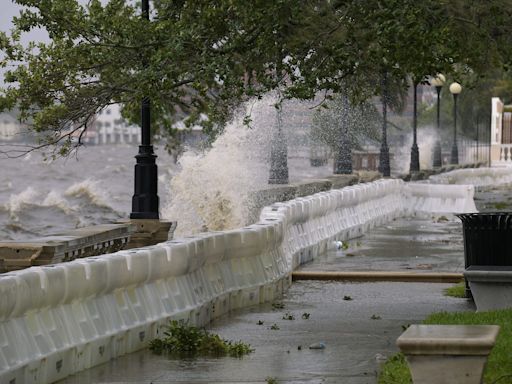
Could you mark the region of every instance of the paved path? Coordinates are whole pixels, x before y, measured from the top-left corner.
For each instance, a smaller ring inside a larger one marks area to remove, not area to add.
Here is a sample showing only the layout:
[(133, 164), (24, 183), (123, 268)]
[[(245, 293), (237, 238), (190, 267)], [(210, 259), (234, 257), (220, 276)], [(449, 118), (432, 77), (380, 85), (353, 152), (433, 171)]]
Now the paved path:
[[(237, 311), (213, 323), (210, 329), (226, 338), (248, 342), (255, 349), (254, 353), (242, 359), (231, 358), (175, 360), (143, 351), (122, 357), (112, 362), (81, 373), (61, 382), (69, 384), (102, 383), (185, 383), (189, 384), (220, 383), (265, 383), (267, 377), (274, 377), (281, 383), (334, 383), (365, 384), (376, 383), (376, 373), (380, 359), (396, 352), (395, 340), (403, 331), (402, 326), (420, 321), (432, 312), (472, 310), (472, 306), (467, 300), (450, 298), (443, 295), (443, 289), (450, 285), (419, 283), (334, 283), (304, 281), (293, 284), (283, 300), (284, 309), (275, 310), (268, 304)], [(327, 347), (323, 350), (309, 350), (308, 345), (323, 341)], [(292, 314), (296, 320), (282, 320), (284, 313)], [(310, 313), (310, 319), (302, 319), (302, 313)], [(271, 324), (277, 324), (280, 330), (270, 330)], [(351, 300), (344, 300), (344, 296), (350, 296)], [(261, 320), (263, 325), (256, 324)]]
[(435, 219), (399, 218), (383, 226), (376, 228), (364, 236), (345, 242), (348, 248), (330, 252), (308, 264), (303, 266), (300, 270), (356, 271), (391, 271), (462, 272), (464, 268), (461, 222), (456, 217), (445, 222), (445, 217)]

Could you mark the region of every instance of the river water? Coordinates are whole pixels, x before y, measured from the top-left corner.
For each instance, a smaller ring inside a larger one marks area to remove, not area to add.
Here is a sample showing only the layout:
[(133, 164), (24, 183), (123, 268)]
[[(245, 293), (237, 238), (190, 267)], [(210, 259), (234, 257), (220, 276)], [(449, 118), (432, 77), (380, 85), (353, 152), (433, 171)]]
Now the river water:
[[(26, 240), (75, 228), (96, 224), (113, 222), (123, 218), (127, 218), (131, 209), (131, 200), (133, 193), (134, 158), (138, 150), (137, 146), (131, 145), (86, 146), (78, 151), (78, 156), (47, 163), (43, 161), (42, 154), (34, 152), (17, 159), (0, 159), (0, 241), (11, 240)], [(177, 168), (172, 159), (162, 148), (156, 148), (159, 171), (159, 194), (162, 204), (167, 204), (169, 180)]]

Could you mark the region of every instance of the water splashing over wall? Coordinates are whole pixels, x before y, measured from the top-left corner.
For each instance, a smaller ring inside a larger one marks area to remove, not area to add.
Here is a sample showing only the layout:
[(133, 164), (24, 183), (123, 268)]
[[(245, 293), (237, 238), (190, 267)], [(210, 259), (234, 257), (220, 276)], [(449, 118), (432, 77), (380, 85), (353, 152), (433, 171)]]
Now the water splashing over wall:
[[(246, 225), (249, 214), (249, 195), (253, 191), (267, 187), (268, 177), (268, 160), (271, 131), (276, 121), (275, 97), (267, 96), (261, 100), (247, 104), (246, 109), (236, 117), (225, 128), (223, 133), (206, 152), (197, 154), (192, 151), (186, 151), (180, 160), (182, 170), (170, 181), (170, 203), (162, 209), (162, 217), (178, 220), (177, 237), (204, 231), (222, 230)], [(253, 121), (250, 128), (242, 123), (246, 112), (251, 114)]]

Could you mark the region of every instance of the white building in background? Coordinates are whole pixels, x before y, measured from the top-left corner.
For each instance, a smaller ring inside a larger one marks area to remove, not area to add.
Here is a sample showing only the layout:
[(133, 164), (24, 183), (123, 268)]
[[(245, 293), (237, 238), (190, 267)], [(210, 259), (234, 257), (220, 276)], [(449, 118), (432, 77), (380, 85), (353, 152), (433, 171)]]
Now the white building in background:
[(15, 117), (8, 113), (0, 113), (0, 141), (13, 141), (20, 140), (21, 138), (20, 134), (22, 130), (23, 126)]
[(107, 107), (98, 113), (90, 123), (82, 139), (85, 144), (93, 144), (97, 145), (106, 144), (114, 144), (131, 143), (136, 144), (140, 143), (141, 137), (141, 128), (135, 125), (131, 125), (122, 118), (119, 104), (115, 104)]
[(511, 106), (507, 106), (497, 97), (492, 97), (491, 124), (491, 160), (493, 165), (512, 165), (512, 112), (510, 112)]

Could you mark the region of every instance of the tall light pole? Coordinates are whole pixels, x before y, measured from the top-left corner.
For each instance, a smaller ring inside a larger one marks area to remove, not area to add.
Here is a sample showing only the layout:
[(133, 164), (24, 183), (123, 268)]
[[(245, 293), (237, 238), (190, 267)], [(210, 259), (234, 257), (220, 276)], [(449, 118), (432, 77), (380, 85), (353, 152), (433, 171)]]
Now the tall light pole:
[(388, 93), (387, 74), (385, 71), (383, 75), (382, 90), (382, 112), (383, 116), (382, 135), (381, 146), (380, 150), (379, 163), (379, 172), (385, 177), (390, 177), (390, 169), (389, 148), (387, 144), (387, 111)]
[(475, 157), (476, 159), (476, 163), (480, 162), (479, 161), (479, 116), (480, 118), (479, 113), (477, 113), (476, 120), (476, 153)]
[(457, 99), (462, 90), (461, 84), (454, 82), (450, 85), (449, 89), (453, 96), (454, 102), (453, 112), (454, 124), (454, 130), (453, 143), (451, 151), (451, 159), (450, 164), (458, 164), (459, 162), (458, 158), (457, 135)]
[(492, 163), (491, 159), (491, 155), (492, 135), (492, 123), (491, 121), (492, 117), (492, 113), (490, 113), (488, 119), (487, 118), (488, 124), (488, 138), (487, 136), (488, 142), (488, 149), (487, 153), (488, 159), (487, 158), (488, 167), (491, 167), (491, 163)]
[(442, 166), (442, 151), (440, 137), (441, 137), (440, 120), (440, 94), (443, 86), (446, 81), (445, 75), (439, 73), (430, 83), (435, 86), (437, 93), (437, 109), (436, 132), (437, 136), (436, 141), (434, 146), (433, 159), (433, 167), (438, 168)]
[(411, 173), (420, 171), (419, 154), (419, 149), (417, 143), (417, 89), (418, 83), (413, 79), (413, 143), (411, 149), (410, 171)]
[(271, 146), (270, 167), (270, 173), (268, 183), (271, 184), (288, 184), (289, 176), (287, 158), (287, 146), (286, 139), (282, 127), (282, 106), (278, 107), (276, 119), (276, 126), (274, 130)]
[[(150, 117), (150, 99), (147, 97), (143, 97), (141, 107), (141, 143), (138, 154), (135, 156), (136, 160), (134, 186), (134, 194), (132, 198), (132, 211), (130, 215), (130, 219), (159, 219), (159, 198), (157, 192), (157, 188), (158, 184), (156, 159), (151, 142)], [(149, 0), (142, 0), (142, 17), (149, 22)], [(148, 65), (145, 61), (144, 66)]]
[(334, 174), (351, 174), (353, 170), (352, 167), (352, 153), (349, 132), (349, 110), (350, 106), (348, 98), (346, 95), (341, 95), (341, 119), (338, 136), (338, 146), (334, 161)]

